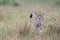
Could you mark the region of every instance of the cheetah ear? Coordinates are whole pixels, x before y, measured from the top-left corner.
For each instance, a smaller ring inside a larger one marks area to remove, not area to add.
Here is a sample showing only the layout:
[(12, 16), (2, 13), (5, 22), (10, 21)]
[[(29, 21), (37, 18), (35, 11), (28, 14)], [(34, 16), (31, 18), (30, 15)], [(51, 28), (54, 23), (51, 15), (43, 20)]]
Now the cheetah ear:
[(32, 11), (31, 9), (31, 14), (36, 15), (37, 15), (37, 13), (35, 9), (33, 9)]
[(44, 13), (41, 14), (44, 15)]

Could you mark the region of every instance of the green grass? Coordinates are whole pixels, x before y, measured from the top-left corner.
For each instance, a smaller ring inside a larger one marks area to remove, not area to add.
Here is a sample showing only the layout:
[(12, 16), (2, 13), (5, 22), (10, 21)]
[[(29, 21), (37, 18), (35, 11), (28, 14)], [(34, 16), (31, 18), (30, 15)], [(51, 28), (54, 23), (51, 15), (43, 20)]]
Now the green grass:
[(0, 0), (0, 5), (9, 5), (18, 6), (19, 4), (14, 0)]
[(25, 4), (25, 6), (30, 4), (31, 6), (32, 4), (35, 5), (45, 4), (45, 3), (50, 5), (51, 3), (53, 5), (60, 6), (60, 0), (0, 0), (0, 5), (7, 5), (11, 6), (9, 5), (14, 6), (24, 6)]
[(55, 0), (55, 4), (58, 6), (60, 6), (60, 0)]

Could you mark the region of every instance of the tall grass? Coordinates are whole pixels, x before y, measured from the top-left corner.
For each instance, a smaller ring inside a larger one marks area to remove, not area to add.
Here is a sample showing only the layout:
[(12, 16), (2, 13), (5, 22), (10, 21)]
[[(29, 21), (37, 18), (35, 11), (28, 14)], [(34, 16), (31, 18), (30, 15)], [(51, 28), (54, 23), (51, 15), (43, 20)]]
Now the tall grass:
[(20, 36), (21, 34), (24, 38), (25, 37), (29, 34), (30, 30), (29, 25), (28, 26), (27, 22), (23, 25), (25, 26), (21, 26), (23, 27), (19, 30)]

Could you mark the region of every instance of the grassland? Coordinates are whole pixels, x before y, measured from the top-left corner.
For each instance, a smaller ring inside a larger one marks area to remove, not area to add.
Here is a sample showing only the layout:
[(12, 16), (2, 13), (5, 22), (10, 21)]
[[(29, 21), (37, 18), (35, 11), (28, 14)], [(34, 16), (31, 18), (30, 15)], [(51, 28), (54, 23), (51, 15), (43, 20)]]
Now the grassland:
[[(10, 4), (7, 3), (5, 4), (4, 5), (0, 5), (0, 40), (60, 40), (60, 28), (59, 30), (60, 26), (60, 7), (55, 5), (54, 2), (54, 1), (48, 0), (44, 1), (45, 0), (23, 0), (25, 1), (21, 0), (18, 0), (17, 3), (19, 3), (19, 6), (16, 6), (10, 5), (15, 3), (14, 2), (13, 0), (12, 3), (8, 3)], [(44, 23), (46, 27), (45, 31), (43, 32), (41, 36), (42, 36), (42, 39), (40, 39), (40, 35), (37, 35), (36, 31), (32, 28), (30, 31), (29, 28), (30, 30), (29, 25), (30, 24), (33, 26), (34, 19), (32, 19), (32, 24), (29, 22), (30, 18), (29, 20), (29, 15), (31, 11), (31, 9), (36, 9), (36, 10), (44, 13)], [(55, 1), (55, 2), (59, 2), (57, 1)], [(5, 5), (7, 4), (9, 4), (7, 5)], [(9, 0), (9, 1), (10, 1), (11, 0)]]

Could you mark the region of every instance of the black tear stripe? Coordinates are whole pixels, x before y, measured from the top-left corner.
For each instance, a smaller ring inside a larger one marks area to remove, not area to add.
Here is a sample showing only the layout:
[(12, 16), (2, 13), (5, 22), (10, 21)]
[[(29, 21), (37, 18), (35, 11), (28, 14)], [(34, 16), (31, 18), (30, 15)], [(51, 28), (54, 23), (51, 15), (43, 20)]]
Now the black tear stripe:
[(30, 17), (29, 18), (31, 19), (33, 15), (34, 14), (30, 14)]

